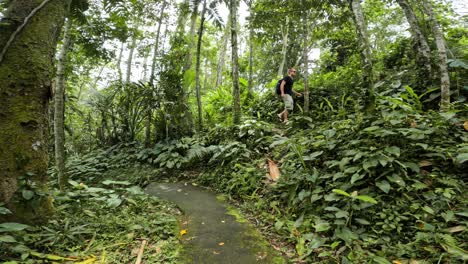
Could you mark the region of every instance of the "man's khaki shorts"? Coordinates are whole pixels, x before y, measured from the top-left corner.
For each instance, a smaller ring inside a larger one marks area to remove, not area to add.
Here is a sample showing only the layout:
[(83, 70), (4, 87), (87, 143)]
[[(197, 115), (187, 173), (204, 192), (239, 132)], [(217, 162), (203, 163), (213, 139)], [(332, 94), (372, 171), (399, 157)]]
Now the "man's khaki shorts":
[(287, 94), (285, 94), (282, 98), (283, 101), (285, 106), (285, 109), (289, 111), (292, 111), (294, 107), (294, 103), (292, 98), (291, 95)]

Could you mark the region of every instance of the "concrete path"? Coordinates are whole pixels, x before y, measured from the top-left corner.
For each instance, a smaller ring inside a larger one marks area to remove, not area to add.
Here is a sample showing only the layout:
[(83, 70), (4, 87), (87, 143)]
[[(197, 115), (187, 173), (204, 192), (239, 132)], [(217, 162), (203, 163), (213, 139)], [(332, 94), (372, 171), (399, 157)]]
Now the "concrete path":
[(181, 229), (188, 232), (181, 237), (183, 246), (181, 257), (182, 263), (211, 264), (221, 263), (226, 264), (241, 264), (266, 263), (270, 264), (285, 263), (285, 260), (275, 251), (271, 247), (257, 230), (240, 217), (235, 217), (238, 213), (217, 198), (215, 194), (189, 184), (177, 183), (153, 183), (147, 187), (146, 192), (150, 194), (175, 203), (184, 213), (180, 220)]

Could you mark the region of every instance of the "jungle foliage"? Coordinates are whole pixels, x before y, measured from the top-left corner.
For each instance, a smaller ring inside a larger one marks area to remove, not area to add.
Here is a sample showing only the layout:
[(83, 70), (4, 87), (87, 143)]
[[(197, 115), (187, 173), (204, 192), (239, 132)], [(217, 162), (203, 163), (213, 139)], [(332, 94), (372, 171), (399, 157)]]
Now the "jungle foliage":
[[(8, 9), (13, 1), (0, 2), (0, 33), (0, 62), (5, 69), (0, 95), (9, 100), (20, 98), (24, 108), (0, 106), (0, 122), (10, 117), (13, 131), (1, 130), (6, 136), (0, 150), (12, 162), (1, 171), (0, 191), (8, 190), (8, 201), (0, 200), (0, 259), (16, 263), (58, 262), (63, 263), (127, 263), (135, 261), (142, 241), (149, 242), (142, 259), (148, 263), (178, 263), (180, 245), (177, 218), (181, 213), (174, 205), (144, 194), (144, 189), (150, 182), (183, 181), (212, 189), (227, 197), (229, 202), (241, 208), (251, 222), (273, 241), (273, 245), (292, 263), (465, 263), (468, 259), (468, 196), (467, 192), (468, 164), (468, 18), (445, 1), (419, 0), (346, 0), (327, 1), (315, 0), (287, 1), (255, 0), (243, 1), (191, 0), (177, 1), (73, 0), (69, 12), (60, 12), (73, 24), (66, 39), (70, 39), (66, 60), (56, 61), (65, 80), (64, 113), (56, 113), (50, 107), (48, 116), (64, 115), (66, 186), (58, 186), (59, 174), (53, 162), (46, 172), (47, 152), (53, 161), (53, 127), (47, 123), (46, 111), (27, 112), (32, 101), (24, 96), (39, 100), (45, 110), (51, 80), (17, 73), (15, 61), (24, 56), (39, 75), (52, 76), (54, 65), (48, 62), (47, 75), (40, 64), (41, 56), (29, 58), (26, 51), (17, 56), (4, 47), (20, 22)], [(293, 87), (308, 98), (296, 97), (294, 110), (288, 123), (279, 123), (277, 114), (283, 109), (273, 87), (290, 66), (299, 70)], [(45, 222), (19, 221), (20, 207), (40, 209), (44, 201), (56, 210)], [(48, 143), (11, 142), (21, 138), (34, 139), (24, 134), (32, 129), (47, 130), (51, 133), (39, 133)], [(276, 183), (268, 179), (268, 160), (278, 165), (281, 177)], [(45, 91), (39, 96), (19, 89), (25, 82)], [(39, 13), (41, 18), (25, 24), (25, 32), (47, 20), (47, 13)], [(21, 29), (17, 39), (39, 44), (51, 38), (36, 39), (34, 35), (23, 36)], [(32, 1), (25, 10), (18, 1), (14, 8), (24, 16), (35, 7)], [(42, 122), (28, 121), (25, 116), (40, 113)], [(41, 154), (41, 168), (31, 171), (35, 158)], [(13, 36), (10, 45), (26, 50), (32, 46), (18, 44)], [(21, 176), (7, 174), (19, 164)], [(20, 154), (6, 150), (24, 146)], [(61, 1), (52, 1), (64, 9)]]

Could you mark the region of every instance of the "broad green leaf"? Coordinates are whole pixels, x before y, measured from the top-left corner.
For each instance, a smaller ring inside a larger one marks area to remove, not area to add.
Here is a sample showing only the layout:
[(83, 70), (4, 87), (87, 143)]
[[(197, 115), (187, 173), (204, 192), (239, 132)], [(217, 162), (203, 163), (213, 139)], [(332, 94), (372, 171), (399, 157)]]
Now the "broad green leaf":
[(30, 190), (22, 190), (22, 196), (25, 200), (29, 200), (33, 198), (34, 194), (34, 192)]
[(360, 195), (356, 197), (358, 199), (362, 201), (367, 202), (373, 204), (377, 204), (377, 201), (373, 198), (369, 196), (365, 195)]
[(315, 224), (314, 228), (315, 226), (315, 231), (317, 232), (321, 232), (326, 231), (330, 229), (330, 224), (327, 222), (323, 221), (319, 221)]
[(429, 213), (433, 215), (435, 214), (435, 213), (433, 209), (427, 206), (424, 206), (422, 209), (428, 213)]
[(397, 157), (401, 156), (400, 155), (400, 148), (395, 146), (391, 146), (393, 147), (389, 147), (385, 148), (385, 150), (386, 152), (391, 154)]
[(0, 232), (11, 232), (20, 231), (25, 229), (29, 227), (30, 226), (18, 223), (6, 222), (8, 223), (1, 223), (0, 226)]
[(383, 192), (388, 193), (389, 193), (389, 192), (391, 188), (390, 184), (387, 181), (383, 180), (384, 181), (380, 181), (376, 183), (377, 187), (381, 189)]
[(360, 224), (365, 225), (369, 225), (372, 224), (368, 221), (364, 219), (358, 218), (354, 218), (354, 220)]
[(351, 244), (352, 241), (358, 239), (358, 235), (353, 232), (348, 228), (347, 227), (343, 227), (343, 228), (336, 229), (335, 232), (336, 237), (337, 237), (343, 240), (348, 244)]
[(455, 157), (456, 162), (460, 164), (465, 162), (468, 161), (468, 153), (459, 153), (461, 154), (457, 155), (456, 159)]
[(14, 237), (7, 235), (2, 235), (4, 236), (0, 236), (0, 242), (9, 243), (13, 243), (17, 242)]
[(107, 206), (110, 208), (115, 208), (121, 205), (122, 201), (123, 200), (117, 197), (110, 197), (107, 201)]
[(465, 212), (457, 212), (454, 214), (461, 216), (468, 217), (468, 211), (463, 211)]
[(345, 191), (338, 189), (333, 189), (332, 191), (335, 193), (349, 197), (351, 196), (350, 194)]
[(0, 215), (4, 215), (13, 213), (7, 208), (3, 207), (2, 207), (0, 205)]
[(357, 174), (357, 173), (353, 175), (351, 179), (351, 184), (353, 184), (357, 181), (362, 179), (366, 176), (363, 174)]

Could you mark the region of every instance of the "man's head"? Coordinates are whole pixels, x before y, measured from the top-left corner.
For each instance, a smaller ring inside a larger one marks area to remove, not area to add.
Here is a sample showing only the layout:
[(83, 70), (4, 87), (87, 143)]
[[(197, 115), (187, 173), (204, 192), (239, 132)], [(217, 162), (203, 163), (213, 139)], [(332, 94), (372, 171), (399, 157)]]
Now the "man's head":
[(296, 70), (293, 68), (289, 68), (288, 71), (288, 75), (292, 77), (295, 77), (296, 75)]

